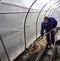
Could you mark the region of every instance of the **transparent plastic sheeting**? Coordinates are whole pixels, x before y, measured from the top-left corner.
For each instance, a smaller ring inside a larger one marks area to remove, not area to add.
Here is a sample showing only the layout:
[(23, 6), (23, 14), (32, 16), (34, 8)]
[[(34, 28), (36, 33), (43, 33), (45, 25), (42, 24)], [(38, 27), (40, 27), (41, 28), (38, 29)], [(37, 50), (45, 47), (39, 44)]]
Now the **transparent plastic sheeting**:
[[(1, 35), (5, 45), (7, 49), (7, 51), (11, 60), (13, 60), (15, 58), (24, 51), (25, 47), (25, 46), (24, 42), (25, 44), (24, 39), (24, 32), (23, 28), (24, 18), (26, 14), (27, 13), (21, 13), (19, 14), (0, 14), (0, 31), (1, 29), (0, 35)], [(4, 60), (1, 61), (5, 61), (5, 59), (3, 59), (3, 57), (0, 58)], [(1, 55), (0, 54), (0, 56), (1, 56)]]
[[(5, 45), (7, 49), (7, 51), (11, 60), (11, 61), (24, 51), (25, 46), (24, 45), (24, 44), (23, 31), (21, 30), (9, 30), (11, 31), (7, 31), (2, 34), (1, 35)], [(3, 61), (5, 61), (4, 59)]]
[[(14, 9), (15, 7), (11, 6), (7, 5), (9, 6), (5, 5), (3, 6), (2, 4), (0, 7), (2, 6), (2, 8), (0, 8), (1, 9), (1, 13), (5, 13), (4, 14), (0, 14), (0, 34), (2, 38), (8, 53), (10, 60), (13, 60), (14, 59), (25, 50), (25, 46), (24, 35), (24, 20), (27, 12), (25, 12), (29, 9), (19, 8), (21, 9), (17, 8), (16, 6), (17, 9), (16, 10)], [(34, 42), (35, 39), (36, 41), (36, 20), (38, 12), (38, 10), (34, 10), (32, 9), (29, 14), (28, 19), (27, 17), (26, 30), (26, 34), (27, 38), (26, 36), (27, 40), (26, 45), (27, 43), (26, 48), (33, 42)], [(3, 61), (7, 61), (5, 57), (6, 57), (4, 54), (4, 52), (0, 52), (3, 53), (4, 57), (4, 60), (3, 57), (0, 53), (1, 59)], [(2, 11), (4, 7), (4, 9), (6, 10)], [(15, 12), (19, 12), (19, 13), (15, 13)], [(8, 11), (7, 9), (8, 7)], [(10, 10), (11, 8), (11, 12)], [(20, 12), (19, 11), (20, 9)], [(9, 14), (6, 14), (7, 13)]]
[(26, 23), (26, 37), (27, 41), (26, 39), (27, 47), (33, 42), (35, 42), (32, 40), (36, 40), (36, 22), (37, 14), (39, 13), (29, 13)]
[[(9, 13), (7, 14), (0, 14), (0, 34), (2, 38), (8, 53), (9, 57), (11, 61), (14, 59), (25, 50), (25, 46), (24, 37), (24, 28), (23, 30), (24, 26), (24, 22), (25, 16), (27, 12), (28, 9), (23, 8), (19, 7), (12, 6), (8, 5), (1, 4), (0, 7), (0, 11), (1, 9), (0, 13)], [(2, 46), (0, 49), (0, 55), (1, 61), (8, 61), (4, 50), (2, 49), (4, 49)], [(0, 46), (1, 46), (1, 42), (0, 41)], [(20, 13), (15, 13), (18, 12)], [(8, 8), (8, 9), (7, 10), (7, 8)]]
[[(24, 33), (24, 23), (25, 17), (27, 13), (29, 6), (30, 7), (34, 0), (14, 0), (16, 1), (12, 0), (1, 0), (1, 2), (11, 3), (10, 5), (6, 4), (0, 4), (0, 34), (2, 38), (8, 53), (9, 57), (11, 61), (13, 60), (20, 54), (25, 50), (25, 46)], [(41, 0), (42, 1), (38, 0), (36, 2), (32, 7), (32, 8), (28, 14), (28, 16), (26, 22), (26, 30), (25, 28), (26, 32), (26, 48), (30, 45), (32, 45), (30, 44), (36, 40), (36, 23), (37, 17), (39, 12), (46, 3), (50, 1), (48, 0), (43, 0), (45, 1)], [(41, 36), (40, 35), (40, 32), (41, 26), (40, 26), (43, 19), (46, 11), (50, 6), (51, 5), (55, 2), (58, 0), (53, 0), (50, 4), (50, 5), (47, 5), (42, 12), (39, 17), (37, 27), (37, 37)], [(0, 43), (0, 55), (1, 61), (8, 61), (7, 57), (4, 50), (2, 43), (1, 45), (1, 40)], [(11, 4), (12, 4), (21, 5), (19, 6), (12, 6)], [(27, 7), (28, 7), (28, 8), (24, 8)], [(5, 14), (2, 14), (3, 13)]]

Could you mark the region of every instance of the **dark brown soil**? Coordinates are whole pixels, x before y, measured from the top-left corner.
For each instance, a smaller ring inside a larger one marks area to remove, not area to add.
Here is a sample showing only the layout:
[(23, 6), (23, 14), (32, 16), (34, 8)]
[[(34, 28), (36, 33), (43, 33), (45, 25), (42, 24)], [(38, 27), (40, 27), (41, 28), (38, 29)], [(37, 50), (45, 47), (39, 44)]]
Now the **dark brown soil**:
[(41, 41), (39, 37), (38, 40), (37, 40), (26, 49), (21, 55), (14, 60), (15, 61), (35, 61), (35, 60), (37, 56), (40, 52), (40, 50), (41, 52), (43, 48), (46, 44), (46, 41), (45, 36)]

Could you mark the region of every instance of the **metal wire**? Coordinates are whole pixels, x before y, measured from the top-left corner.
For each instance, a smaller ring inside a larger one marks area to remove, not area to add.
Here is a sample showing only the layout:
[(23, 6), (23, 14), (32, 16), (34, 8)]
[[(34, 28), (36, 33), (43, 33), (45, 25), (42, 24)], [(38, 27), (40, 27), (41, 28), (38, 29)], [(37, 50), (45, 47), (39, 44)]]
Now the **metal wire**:
[[(17, 14), (24, 13), (28, 13), (26, 12), (0, 12), (0, 14)], [(39, 13), (37, 12), (28, 12), (31, 13)]]
[[(20, 5), (11, 3), (0, 1), (0, 4), (8, 5), (18, 7), (26, 9), (30, 9), (29, 8), (21, 6)], [(32, 7), (32, 10), (36, 10), (38, 9), (33, 9)]]
[(5, 52), (8, 59), (8, 61), (10, 61), (10, 57), (9, 56), (5, 45), (2, 39), (1, 35), (0, 34), (0, 39), (3, 46)]

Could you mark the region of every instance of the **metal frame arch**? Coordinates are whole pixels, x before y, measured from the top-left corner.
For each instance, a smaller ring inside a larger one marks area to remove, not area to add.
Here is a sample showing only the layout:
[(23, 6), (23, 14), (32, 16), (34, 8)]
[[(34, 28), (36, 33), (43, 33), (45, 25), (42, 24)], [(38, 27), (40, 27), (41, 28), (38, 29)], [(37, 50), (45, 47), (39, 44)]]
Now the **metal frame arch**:
[(27, 9), (28, 9), (28, 8), (20, 6), (21, 5), (18, 5), (6, 2), (1, 2), (0, 0), (0, 4), (3, 4), (13, 6), (22, 8)]
[(34, 0), (34, 1), (31, 5), (27, 12), (26, 17), (25, 15), (24, 26), (24, 34), (25, 46), (25, 50), (26, 48), (26, 22), (28, 15), (29, 12), (31, 8), (37, 0)]
[(49, 13), (48, 16), (50, 16), (51, 11), (55, 8), (52, 8)]
[[(44, 17), (45, 15), (46, 17), (47, 12), (49, 11), (52, 6), (52, 4), (45, 13)], [(59, 2), (60, 2), (60, 1), (58, 1), (54, 3), (53, 4), (53, 5), (57, 4)]]
[(37, 38), (37, 27), (38, 19), (41, 13), (45, 6), (49, 4), (52, 0), (51, 0), (45, 4), (39, 12), (39, 13), (36, 20), (36, 40)]
[[(3, 2), (0, 1), (0, 4), (8, 5), (18, 7), (26, 9), (30, 9), (28, 7), (24, 7), (16, 4), (5, 2), (1, 1)], [(32, 7), (32, 10), (37, 10), (35, 8), (33, 9)]]
[(51, 15), (52, 16), (56, 9), (60, 7), (60, 5), (58, 6), (54, 9), (54, 10)]
[[(50, 11), (48, 15), (49, 16), (51, 12), (54, 8), (54, 6)], [(56, 5), (57, 7), (59, 6), (57, 5)]]

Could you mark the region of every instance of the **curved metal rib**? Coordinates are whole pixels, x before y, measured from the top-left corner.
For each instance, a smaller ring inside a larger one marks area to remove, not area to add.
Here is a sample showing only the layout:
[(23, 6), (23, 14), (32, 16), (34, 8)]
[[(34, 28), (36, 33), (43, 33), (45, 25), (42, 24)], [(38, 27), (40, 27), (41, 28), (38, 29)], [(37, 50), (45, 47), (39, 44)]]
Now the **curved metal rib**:
[(24, 24), (24, 34), (25, 46), (25, 50), (26, 48), (26, 22), (28, 14), (31, 8), (37, 0), (36, 0), (31, 4), (30, 8), (29, 8), (27, 13), (25, 17)]
[[(52, 4), (45, 13), (44, 17), (46, 14), (52, 6)], [(59, 2), (60, 2), (60, 1), (58, 1), (53, 4), (53, 5)]]
[[(54, 8), (54, 6), (50, 11), (48, 15), (49, 16), (51, 12)], [(57, 4), (56, 6), (58, 6)]]
[(57, 8), (55, 8), (51, 15), (52, 16), (56, 9), (60, 7), (59, 5)]

